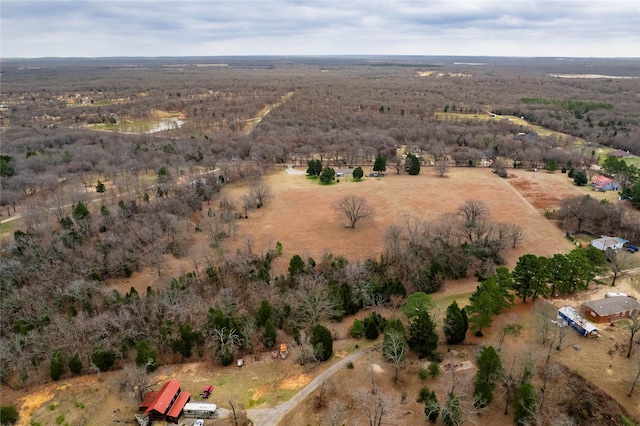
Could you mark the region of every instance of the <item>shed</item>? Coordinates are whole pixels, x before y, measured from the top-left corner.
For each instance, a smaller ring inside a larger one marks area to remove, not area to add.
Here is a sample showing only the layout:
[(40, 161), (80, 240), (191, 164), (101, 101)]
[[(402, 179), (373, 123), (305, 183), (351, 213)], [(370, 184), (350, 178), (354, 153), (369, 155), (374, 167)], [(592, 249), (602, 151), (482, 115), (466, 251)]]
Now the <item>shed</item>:
[(185, 405), (190, 401), (190, 393), (186, 392), (181, 392), (171, 407), (166, 416), (166, 420), (169, 422), (177, 423), (179, 418), (182, 416), (183, 409)]
[(570, 307), (561, 307), (558, 311), (558, 319), (565, 322), (569, 325), (580, 334), (585, 337), (599, 337), (598, 331), (600, 330), (588, 321), (583, 318), (574, 308)]
[(184, 405), (183, 412), (185, 417), (210, 418), (214, 418), (218, 416), (218, 413), (216, 404), (210, 403), (191, 403), (191, 402)]
[(622, 238), (616, 237), (603, 236), (603, 237), (595, 239), (591, 241), (591, 246), (603, 251), (606, 251), (607, 249), (620, 250), (628, 241)]
[(633, 298), (626, 296), (614, 296), (582, 303), (581, 309), (585, 316), (597, 323), (616, 321), (625, 318), (629, 318), (633, 315), (640, 314), (640, 303)]

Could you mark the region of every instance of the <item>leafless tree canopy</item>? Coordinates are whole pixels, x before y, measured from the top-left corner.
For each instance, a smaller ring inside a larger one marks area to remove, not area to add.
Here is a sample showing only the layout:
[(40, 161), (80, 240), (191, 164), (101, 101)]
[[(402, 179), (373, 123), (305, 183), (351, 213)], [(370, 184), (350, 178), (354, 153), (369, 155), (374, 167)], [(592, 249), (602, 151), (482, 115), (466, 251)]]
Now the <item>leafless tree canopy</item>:
[(362, 197), (351, 195), (352, 196), (347, 196), (337, 201), (334, 205), (335, 210), (343, 217), (345, 217), (348, 221), (347, 227), (351, 228), (355, 228), (357, 222), (373, 218), (375, 213), (374, 209), (370, 207), (366, 199)]

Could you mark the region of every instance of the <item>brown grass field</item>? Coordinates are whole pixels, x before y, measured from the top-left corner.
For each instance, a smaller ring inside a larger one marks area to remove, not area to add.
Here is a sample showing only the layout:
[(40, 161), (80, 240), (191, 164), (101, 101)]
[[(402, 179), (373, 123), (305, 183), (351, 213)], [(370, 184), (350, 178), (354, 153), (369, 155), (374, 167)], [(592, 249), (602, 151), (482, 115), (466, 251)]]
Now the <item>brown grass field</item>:
[[(401, 221), (404, 215), (410, 215), (429, 221), (436, 221), (442, 215), (455, 214), (456, 209), (468, 199), (480, 199), (489, 204), (492, 220), (520, 224), (525, 232), (525, 243), (505, 255), (507, 266), (512, 267), (522, 254), (531, 253), (547, 256), (572, 249), (571, 244), (553, 224), (543, 216), (544, 211), (556, 208), (564, 197), (585, 193), (583, 189), (577, 187), (563, 174), (536, 173), (518, 170), (512, 171), (509, 179), (501, 179), (488, 169), (476, 168), (454, 168), (443, 178), (438, 177), (428, 168), (424, 168), (419, 176), (389, 174), (383, 178), (366, 178), (359, 182), (343, 179), (331, 186), (324, 186), (299, 174), (291, 174), (280, 171), (270, 174), (266, 179), (274, 190), (275, 198), (264, 208), (249, 213), (249, 220), (239, 220), (239, 230), (235, 239), (224, 244), (229, 252), (243, 247), (247, 237), (251, 237), (255, 251), (265, 252), (279, 241), (283, 244), (283, 256), (274, 262), (274, 268), (283, 274), (292, 255), (299, 254), (304, 259), (311, 257), (318, 260), (325, 254), (342, 255), (351, 261), (361, 261), (371, 257), (379, 258), (383, 249), (383, 236), (387, 227)], [(359, 222), (354, 229), (344, 228), (345, 219), (336, 214), (333, 204), (343, 196), (352, 194), (364, 197), (375, 210), (375, 218), (371, 221)], [(232, 188), (238, 198), (244, 192), (244, 188)], [(611, 195), (589, 191), (591, 195), (598, 197)]]
[[(319, 260), (325, 254), (343, 255), (352, 262), (379, 257), (382, 252), (384, 231), (389, 225), (399, 222), (403, 215), (412, 215), (429, 221), (454, 212), (466, 199), (481, 199), (490, 205), (492, 220), (521, 224), (526, 240), (504, 257), (510, 269), (525, 252), (548, 256), (570, 250), (574, 247), (544, 215), (545, 211), (557, 208), (563, 197), (588, 193), (613, 200), (615, 194), (597, 193), (576, 186), (563, 174), (512, 170), (508, 179), (502, 179), (485, 168), (452, 168), (445, 178), (438, 177), (427, 167), (418, 176), (390, 174), (381, 179), (369, 178), (356, 182), (342, 178), (338, 184), (323, 186), (301, 174), (289, 173), (280, 168), (264, 178), (274, 191), (274, 198), (263, 208), (249, 212), (249, 218), (238, 220), (238, 234), (224, 242), (224, 251), (231, 255), (251, 238), (254, 252), (265, 252), (279, 241), (283, 244), (283, 255), (273, 262), (274, 274), (285, 273), (293, 253)], [(184, 389), (197, 395), (203, 385), (212, 384), (216, 387), (212, 400), (226, 408), (228, 399), (234, 398), (249, 407), (272, 406), (288, 399), (327, 365), (298, 366), (292, 356), (284, 361), (273, 361), (263, 354), (258, 362), (250, 358), (244, 368), (214, 366), (210, 362), (164, 366), (154, 375), (161, 382), (172, 376), (182, 382)], [(3, 390), (3, 399), (21, 404), (21, 425), (30, 425), (34, 421), (50, 425), (62, 413), (69, 424), (101, 425), (132, 418), (135, 408), (130, 398), (118, 393), (118, 371), (66, 380), (25, 391)], [(326, 382), (332, 396), (346, 400), (353, 383), (365, 387), (374, 374), (378, 383), (394, 393), (394, 409), (400, 411), (403, 424), (425, 424), (422, 405), (415, 402), (418, 389), (425, 385), (435, 390), (441, 402), (454, 377), (447, 373), (436, 380), (419, 381), (417, 370), (424, 364), (412, 356), (398, 383), (394, 385), (392, 369), (376, 351), (357, 361), (354, 369), (345, 369)], [(607, 326), (600, 340), (587, 340), (570, 331), (562, 352), (553, 357), (613, 397), (635, 417), (640, 418), (639, 398), (626, 398), (629, 361), (620, 354), (607, 355), (614, 342), (624, 343), (624, 332)], [(504, 364), (541, 351), (531, 319), (530, 304), (521, 304), (497, 318), (482, 340), (470, 335), (455, 356), (447, 352), (445, 362), (472, 361), (477, 344), (496, 344), (498, 330), (508, 321), (517, 321), (525, 327), (518, 338), (507, 338), (503, 351)], [(364, 196), (375, 210), (375, 218), (350, 229), (344, 227), (345, 219), (337, 216), (332, 206), (337, 199), (350, 194)], [(477, 284), (473, 279), (448, 282), (443, 291), (433, 296), (442, 310), (455, 298), (462, 306)], [(279, 424), (319, 424), (324, 412), (314, 408), (316, 391)], [(126, 293), (133, 286), (143, 293), (149, 283), (157, 280), (156, 268), (150, 267), (125, 280), (108, 284)], [(337, 357), (367, 343), (345, 338), (353, 318), (347, 318), (342, 323), (328, 325), (340, 338), (334, 345)], [(193, 268), (189, 256), (179, 260), (167, 255), (162, 275), (175, 276)], [(470, 419), (475, 424), (504, 424), (503, 408), (494, 405), (489, 410)], [(210, 247), (206, 232), (191, 235), (190, 254), (197, 257)], [(639, 295), (638, 278), (622, 278), (615, 290)], [(595, 288), (562, 302), (576, 306), (582, 301), (608, 289)], [(247, 191), (243, 186), (229, 186), (223, 190), (236, 199)], [(475, 368), (456, 373), (455, 380), (465, 383), (475, 374)], [(555, 384), (555, 395), (561, 395), (562, 386)], [(355, 424), (356, 417), (349, 417), (346, 424)], [(571, 348), (573, 344), (581, 344), (580, 352)], [(400, 314), (386, 310), (386, 317)], [(364, 317), (368, 312), (359, 312), (358, 317)]]

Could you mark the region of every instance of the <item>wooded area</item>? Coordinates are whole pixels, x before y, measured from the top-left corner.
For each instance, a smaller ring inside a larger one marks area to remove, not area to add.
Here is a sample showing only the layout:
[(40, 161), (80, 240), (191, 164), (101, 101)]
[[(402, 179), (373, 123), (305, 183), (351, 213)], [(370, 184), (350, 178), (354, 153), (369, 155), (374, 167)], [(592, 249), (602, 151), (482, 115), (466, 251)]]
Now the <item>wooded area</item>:
[[(524, 258), (512, 275), (502, 267), (504, 254), (524, 242), (521, 224), (491, 221), (490, 208), (483, 200), (459, 200), (459, 209), (433, 222), (405, 215), (385, 231), (384, 255), (359, 263), (330, 253), (318, 260), (292, 256), (287, 274), (274, 274), (270, 263), (283, 253), (276, 241), (267, 253), (254, 252), (250, 239), (237, 253), (221, 255), (225, 239), (235, 239), (238, 223), (254, 209), (267, 208), (273, 193), (260, 177), (279, 166), (328, 168), (360, 167), (366, 171), (406, 174), (433, 173), (435, 179), (444, 179), (450, 167), (490, 167), (505, 178), (511, 168), (581, 171), (592, 176), (592, 165), (604, 164), (604, 172), (624, 181), (623, 194), (634, 203), (640, 196), (638, 164), (605, 160), (609, 148), (640, 154), (640, 124), (637, 116), (640, 63), (636, 60), (487, 59), (479, 66), (448, 58), (180, 58), (179, 63), (168, 59), (2, 60), (1, 202), (3, 219), (19, 215), (10, 234), (3, 230), (0, 270), (0, 357), (0, 382), (19, 388), (70, 374), (81, 374), (134, 363), (151, 370), (159, 365), (193, 359), (210, 359), (229, 366), (237, 353), (273, 348), (277, 328), (308, 349), (299, 362), (327, 359), (328, 335), (316, 325), (374, 306), (388, 305), (415, 292), (436, 292), (450, 279), (476, 276), (488, 288), (502, 276), (520, 299), (581, 290), (606, 261), (583, 249), (553, 258)], [(567, 199), (551, 216), (564, 230), (614, 234), (635, 241), (640, 240), (639, 213), (631, 202), (605, 203), (588, 196)], [(124, 295), (105, 286), (106, 280), (128, 278), (146, 267), (156, 267), (158, 277), (143, 295), (133, 288)], [(351, 228), (375, 215), (365, 198), (351, 197), (335, 207), (346, 215)], [(397, 361), (396, 372), (406, 356), (401, 324), (385, 336), (385, 357)], [(469, 312), (472, 329), (479, 332), (502, 307), (483, 306), (480, 286), (477, 306)], [(174, 277), (162, 276), (163, 255), (192, 258), (193, 269)], [(211, 251), (200, 260), (189, 249), (189, 235), (195, 232), (211, 236)], [(497, 379), (477, 373), (476, 392), (488, 404)], [(182, 122), (160, 132), (135, 132), (171, 118)], [(529, 131), (516, 118), (565, 134)], [(247, 185), (241, 199), (228, 196), (227, 185)], [(603, 78), (564, 78), (557, 75), (587, 73), (608, 76)], [(553, 275), (552, 268), (576, 272), (572, 277)], [(525, 262), (539, 262), (524, 273)], [(530, 272), (538, 272), (534, 291)], [(409, 339), (411, 349), (421, 345)]]

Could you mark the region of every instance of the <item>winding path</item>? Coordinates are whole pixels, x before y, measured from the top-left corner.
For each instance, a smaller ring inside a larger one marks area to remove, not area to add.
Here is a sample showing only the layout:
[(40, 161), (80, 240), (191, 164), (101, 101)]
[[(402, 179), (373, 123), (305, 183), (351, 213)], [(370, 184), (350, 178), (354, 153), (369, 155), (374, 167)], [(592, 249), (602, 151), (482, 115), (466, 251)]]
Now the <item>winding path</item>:
[(255, 425), (260, 426), (276, 426), (283, 417), (320, 386), (324, 381), (343, 368), (350, 362), (358, 359), (367, 353), (378, 349), (382, 346), (378, 344), (366, 349), (353, 353), (331, 366), (321, 373), (297, 393), (294, 397), (287, 401), (274, 407), (251, 409), (247, 410), (248, 417), (253, 420)]

